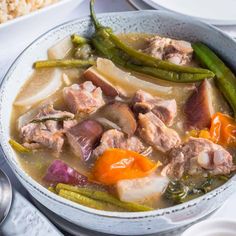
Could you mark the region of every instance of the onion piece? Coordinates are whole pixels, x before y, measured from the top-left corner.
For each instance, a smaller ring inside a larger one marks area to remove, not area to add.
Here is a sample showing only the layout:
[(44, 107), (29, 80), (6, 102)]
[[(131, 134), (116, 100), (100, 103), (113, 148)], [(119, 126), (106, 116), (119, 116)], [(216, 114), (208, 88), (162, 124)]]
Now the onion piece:
[(121, 129), (118, 125), (111, 121), (103, 117), (98, 117), (100, 118), (96, 118), (96, 122), (97, 121), (103, 125), (104, 126), (110, 128), (115, 129), (120, 131)]
[(145, 149), (145, 150), (140, 153), (140, 154), (144, 156), (149, 156), (153, 151), (153, 149), (150, 145), (149, 147)]
[(163, 94), (167, 94), (171, 93), (172, 89), (172, 87), (167, 87), (155, 84), (138, 78), (132, 75), (128, 72), (122, 70), (116, 66), (115, 65), (112, 61), (108, 60), (109, 59), (98, 58), (97, 61), (97, 68), (99, 72), (106, 76), (109, 81), (116, 86), (118, 84), (122, 84), (120, 85), (124, 88), (128, 88), (126, 90), (129, 96), (131, 96), (139, 89), (145, 90), (146, 91), (154, 95)]

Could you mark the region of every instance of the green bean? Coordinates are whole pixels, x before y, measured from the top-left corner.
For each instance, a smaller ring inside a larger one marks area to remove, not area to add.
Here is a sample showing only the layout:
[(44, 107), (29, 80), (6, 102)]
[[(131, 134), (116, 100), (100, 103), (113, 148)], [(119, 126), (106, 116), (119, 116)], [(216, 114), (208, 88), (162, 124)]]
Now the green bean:
[(25, 147), (19, 143), (12, 139), (11, 140), (10, 138), (9, 143), (14, 150), (20, 153), (30, 153), (33, 152), (29, 149)]
[(34, 68), (38, 69), (43, 68), (61, 67), (87, 67), (91, 66), (95, 64), (95, 61), (91, 60), (82, 60), (70, 59), (66, 60), (62, 59), (63, 60), (52, 60), (38, 61), (34, 63)]
[[(160, 71), (155, 71), (152, 75), (161, 79), (177, 82), (186, 82), (181, 80), (182, 78), (189, 82), (193, 82), (205, 79), (206, 78), (213, 78), (215, 74), (208, 70), (200, 68), (189, 67), (176, 65), (172, 63), (155, 58), (147, 54), (138, 51), (132, 48), (125, 44), (116, 36), (112, 33), (112, 29), (104, 27), (99, 23), (96, 17), (94, 10), (94, 0), (90, 0), (90, 5), (91, 17), (95, 27), (96, 31), (92, 38), (91, 42), (97, 51), (103, 56), (111, 60), (116, 64), (127, 67), (136, 66), (144, 66), (142, 65), (150, 66), (149, 73), (150, 75), (150, 70), (154, 70), (163, 69)], [(191, 75), (196, 73), (196, 76)], [(129, 64), (129, 66), (126, 65)]]
[(69, 191), (64, 189), (61, 189), (59, 192), (59, 196), (63, 197), (67, 199), (83, 205), (94, 208), (100, 210), (104, 210), (106, 208), (106, 204), (99, 201), (97, 201), (82, 195), (76, 192)]
[(57, 194), (57, 192), (54, 187), (50, 186), (49, 185), (48, 190), (51, 192)]
[(235, 119), (236, 117), (236, 80), (235, 76), (232, 72), (216, 54), (210, 49), (205, 45), (202, 43), (196, 43), (192, 45), (195, 53), (201, 62), (205, 65), (216, 74), (216, 83), (219, 89), (222, 93), (230, 105), (234, 112)]
[(89, 43), (89, 40), (81, 36), (74, 34), (71, 36), (71, 40), (73, 43), (81, 45)]
[(206, 73), (206, 74), (186, 73), (178, 73), (171, 71), (164, 70), (151, 67), (143, 66), (139, 66), (129, 63), (124, 66), (127, 68), (133, 70), (137, 72), (153, 76), (154, 77), (165, 79), (165, 80), (174, 82), (183, 83), (188, 83), (197, 82), (203, 80), (207, 78), (211, 78), (211, 76), (210, 75)]
[(59, 183), (58, 185), (57, 183), (56, 190), (57, 192), (61, 190), (62, 189), (67, 189), (65, 190), (76, 192), (85, 196), (101, 201), (106, 202), (119, 207), (125, 209), (129, 211), (148, 211), (153, 210), (153, 209), (147, 206), (131, 202), (125, 202), (121, 201), (109, 194), (105, 192), (95, 190), (86, 188), (77, 187), (69, 185)]

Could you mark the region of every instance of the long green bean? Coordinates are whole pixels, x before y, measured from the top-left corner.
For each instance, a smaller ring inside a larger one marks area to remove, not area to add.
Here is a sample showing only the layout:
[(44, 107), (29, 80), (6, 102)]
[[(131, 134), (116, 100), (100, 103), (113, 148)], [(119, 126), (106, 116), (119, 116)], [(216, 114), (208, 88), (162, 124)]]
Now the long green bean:
[(129, 63), (124, 66), (127, 68), (133, 70), (137, 72), (153, 76), (154, 77), (160, 78), (164, 79), (168, 81), (182, 83), (190, 83), (199, 81), (203, 80), (207, 78), (211, 78), (211, 77), (208, 73), (204, 74), (188, 73), (176, 73), (172, 71), (169, 71), (155, 68), (151, 67), (143, 66), (139, 66)]
[(69, 191), (64, 189), (61, 189), (59, 192), (59, 196), (61, 196), (67, 199), (83, 205), (97, 209), (102, 210), (104, 210), (106, 208), (106, 204), (102, 202), (94, 200), (78, 193), (76, 192)]
[(11, 140), (10, 138), (9, 143), (15, 151), (16, 151), (20, 153), (30, 153), (33, 152), (29, 149), (25, 147), (19, 143), (12, 139)]
[(78, 187), (60, 183), (58, 185), (57, 183), (56, 190), (57, 192), (61, 191), (63, 189), (70, 191), (75, 192), (90, 198), (100, 201), (106, 202), (114, 205), (127, 210), (130, 211), (148, 211), (153, 210), (153, 209), (147, 206), (131, 202), (125, 202), (121, 201), (109, 194), (105, 192), (100, 191), (91, 189)]
[(89, 43), (89, 40), (83, 37), (76, 34), (74, 34), (71, 36), (71, 40), (73, 43), (81, 45)]
[(214, 52), (201, 42), (193, 44), (193, 48), (196, 55), (203, 64), (205, 65), (216, 74), (216, 83), (219, 89), (225, 97), (226, 99), (229, 103), (234, 112), (235, 119), (236, 117), (236, 78), (234, 74)]
[(63, 60), (50, 60), (38, 61), (34, 63), (34, 68), (38, 69), (43, 68), (63, 67), (87, 67), (91, 66), (95, 64), (95, 61), (91, 60), (84, 60), (70, 59), (66, 60), (62, 59)]

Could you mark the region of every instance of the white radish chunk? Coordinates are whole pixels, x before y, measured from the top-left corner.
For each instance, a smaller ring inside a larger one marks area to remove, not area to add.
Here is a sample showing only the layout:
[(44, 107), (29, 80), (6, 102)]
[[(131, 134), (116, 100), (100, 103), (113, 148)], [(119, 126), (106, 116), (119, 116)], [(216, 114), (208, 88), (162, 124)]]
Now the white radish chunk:
[(25, 106), (30, 107), (35, 104), (45, 99), (53, 94), (61, 87), (62, 83), (62, 72), (58, 69), (44, 69), (35, 72), (32, 77), (24, 86), (17, 98), (14, 104), (14, 105), (19, 106)]
[(150, 176), (141, 178), (122, 180), (118, 181), (116, 186), (119, 197), (121, 201), (132, 202), (142, 202), (150, 198), (157, 198), (161, 196), (167, 186), (170, 180), (166, 177), (154, 175)]
[(51, 59), (62, 59), (66, 57), (69, 53), (73, 47), (73, 45), (70, 37), (67, 37), (63, 39), (56, 44), (52, 46), (52, 47), (48, 49), (48, 58)]
[(162, 86), (139, 79), (128, 72), (122, 70), (116, 66), (115, 65), (112, 61), (108, 60), (109, 59), (98, 58), (97, 61), (97, 67), (98, 71), (108, 78), (114, 86), (121, 86), (121, 87), (126, 89), (127, 93), (128, 96), (132, 96), (137, 90), (141, 88), (145, 91), (150, 93), (154, 95), (160, 94), (167, 94), (171, 92), (173, 88), (169, 87)]

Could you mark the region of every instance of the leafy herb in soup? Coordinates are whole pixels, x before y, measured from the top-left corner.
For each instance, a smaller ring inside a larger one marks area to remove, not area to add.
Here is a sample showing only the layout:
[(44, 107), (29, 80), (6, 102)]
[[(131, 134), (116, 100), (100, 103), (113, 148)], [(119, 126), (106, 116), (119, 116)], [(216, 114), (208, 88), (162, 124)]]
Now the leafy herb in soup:
[[(111, 29), (101, 25), (96, 18), (91, 0), (91, 17), (96, 30), (90, 39), (74, 34), (58, 43), (48, 50), (49, 60), (35, 62), (34, 66), (35, 70), (17, 96), (12, 110), (12, 136), (9, 144), (17, 151), (22, 168), (41, 184), (55, 194), (80, 204), (100, 210), (115, 211), (147, 211), (170, 206), (184, 202), (202, 195), (223, 184), (234, 174), (235, 168), (232, 155), (235, 153), (236, 133), (235, 119), (230, 115), (235, 112), (236, 84), (235, 76), (211, 50), (201, 43), (191, 44), (190, 42), (153, 35), (131, 33), (127, 34), (115, 35)], [(208, 68), (201, 68), (202, 63)]]

